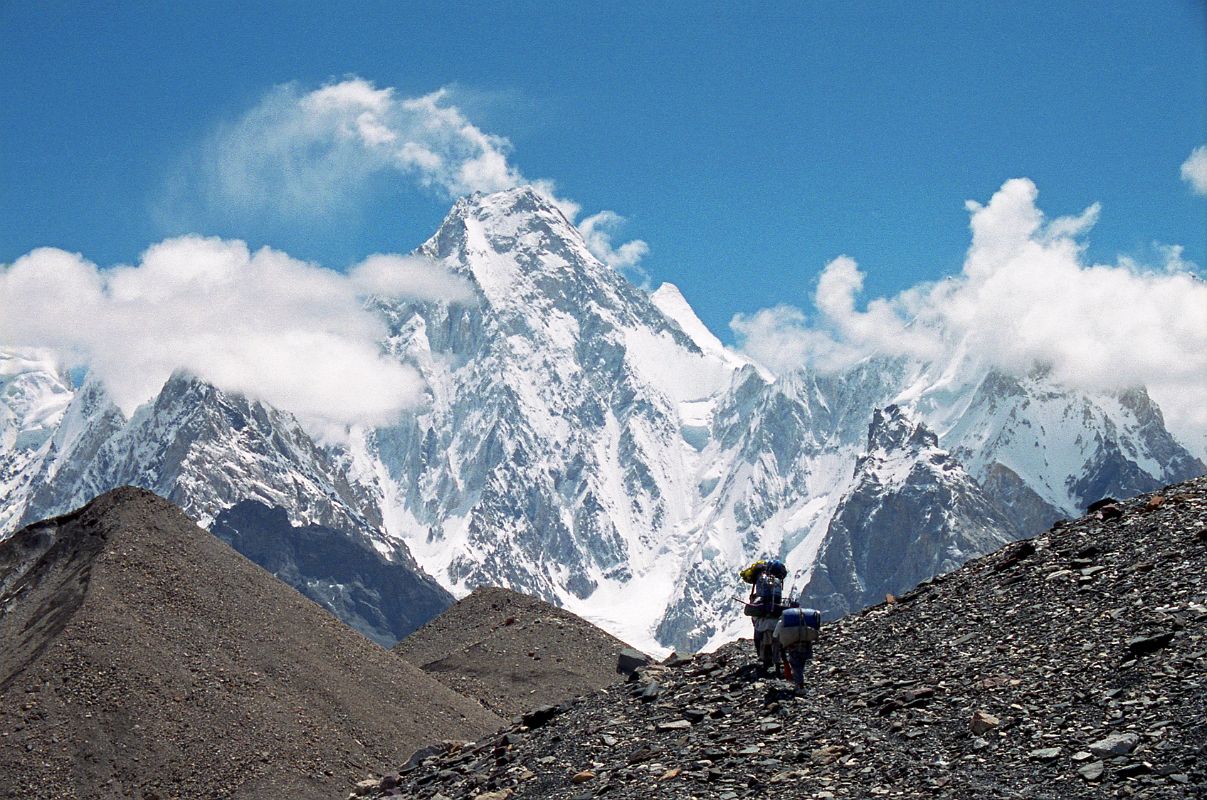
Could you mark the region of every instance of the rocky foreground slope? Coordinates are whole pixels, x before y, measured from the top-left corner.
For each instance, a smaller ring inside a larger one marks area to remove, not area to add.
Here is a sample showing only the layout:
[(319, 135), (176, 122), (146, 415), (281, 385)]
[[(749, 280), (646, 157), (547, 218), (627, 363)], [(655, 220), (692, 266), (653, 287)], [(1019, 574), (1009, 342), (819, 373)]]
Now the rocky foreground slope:
[(615, 683), (617, 657), (628, 645), (577, 616), (538, 599), (494, 586), (478, 589), (394, 647), (394, 652), (462, 695), (476, 699), (487, 709), (507, 718)]
[(356, 633), (192, 523), (177, 507), (147, 491), (124, 487), (102, 496), (75, 513), (28, 526), (0, 546), (0, 797), (34, 798), (328, 798), (367, 771), (437, 739), (482, 735), (503, 721)]
[(1207, 477), (1122, 503), (1105, 505), (1088, 516), (969, 563), (902, 596), (826, 627), (800, 698), (783, 681), (755, 679), (749, 642), (734, 643), (711, 654), (639, 670), (636, 680), (533, 713), (500, 734), (415, 757), (397, 773), (360, 784), (355, 791), (364, 796), (498, 800), (529, 798), (682, 798), (797, 797), (842, 798), (935, 796), (956, 798), (1201, 797), (1207, 792)]

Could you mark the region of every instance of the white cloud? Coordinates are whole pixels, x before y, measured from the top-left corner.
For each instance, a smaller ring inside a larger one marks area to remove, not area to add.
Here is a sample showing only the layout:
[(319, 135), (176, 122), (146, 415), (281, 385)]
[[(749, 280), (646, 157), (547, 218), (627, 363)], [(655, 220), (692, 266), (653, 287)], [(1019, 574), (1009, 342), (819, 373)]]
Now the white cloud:
[(1188, 183), (1196, 194), (1207, 196), (1207, 145), (1201, 145), (1193, 150), (1190, 155), (1182, 165), (1180, 170), (1182, 179)]
[(52, 248), (36, 249), (0, 271), (0, 340), (8, 346), (54, 349), (70, 365), (88, 365), (127, 412), (154, 395), (174, 370), (184, 369), (226, 390), (242, 393), (296, 413), (313, 430), (327, 434), (348, 424), (386, 424), (421, 401), (424, 385), (418, 372), (382, 354), (379, 343), (386, 333), (383, 321), (363, 308), (366, 294), (471, 301), (469, 285), (435, 265), (413, 257), (377, 254), (344, 275), (266, 248), (251, 253), (243, 242), (188, 236), (156, 243), (143, 254), (140, 265), (102, 270), (79, 255)]
[(648, 252), (648, 245), (643, 240), (633, 240), (613, 248), (613, 234), (626, 221), (623, 217), (611, 211), (605, 210), (583, 219), (578, 226), (591, 252), (603, 262), (619, 270), (627, 270), (637, 268), (640, 261)]
[(741, 342), (743, 351), (756, 361), (775, 372), (786, 372), (816, 363), (819, 354), (832, 340), (823, 332), (809, 328), (803, 310), (786, 304), (773, 307), (762, 309), (750, 315), (741, 314), (735, 315), (730, 324)]
[(893, 297), (873, 299), (862, 311), (855, 305), (864, 278), (852, 258), (839, 257), (825, 267), (814, 296), (815, 316), (810, 320), (802, 310), (783, 306), (733, 318), (731, 324), (747, 354), (775, 369), (810, 368), (834, 371), (872, 354), (900, 355), (930, 360), (951, 357), (964, 346), (990, 364), (1023, 373), (1038, 363), (1049, 366), (1056, 381), (1089, 389), (1109, 389), (1144, 384), (1165, 411), (1171, 428), (1188, 440), (1202, 440), (1207, 430), (1207, 289), (1177, 247), (1161, 247), (1166, 262), (1152, 270), (1125, 259), (1114, 265), (1088, 264), (1079, 238), (1091, 228), (1099, 212), (1096, 204), (1077, 216), (1047, 220), (1036, 204), (1037, 190), (1029, 179), (1008, 180), (986, 205), (970, 202), (972, 241), (961, 275), (938, 283), (919, 285)]
[(470, 284), (466, 279), (451, 273), (436, 263), (424, 258), (391, 254), (377, 254), (369, 257), (349, 271), (348, 276), (353, 285), (362, 293), (390, 297), (406, 297), (424, 301), (445, 301), (466, 304), (476, 302), (476, 297)]
[[(449, 198), (476, 192), (488, 193), (530, 184), (557, 206), (574, 223), (582, 208), (572, 200), (559, 196), (551, 179), (528, 179), (508, 160), (512, 147), (506, 138), (481, 130), (453, 102), (453, 92), (446, 88), (418, 97), (401, 97), (391, 88), (379, 88), (361, 78), (350, 78), (304, 94), (296, 85), (279, 86), (235, 122), (220, 127), (206, 144), (200, 169), (179, 181), (186, 186), (196, 182), (210, 207), (228, 212), (318, 216), (354, 207), (374, 177), (399, 173)], [(633, 268), (649, 249), (643, 241), (628, 242), (613, 249), (610, 233), (623, 219), (606, 210), (582, 222), (593, 230), (593, 253), (619, 269)]]

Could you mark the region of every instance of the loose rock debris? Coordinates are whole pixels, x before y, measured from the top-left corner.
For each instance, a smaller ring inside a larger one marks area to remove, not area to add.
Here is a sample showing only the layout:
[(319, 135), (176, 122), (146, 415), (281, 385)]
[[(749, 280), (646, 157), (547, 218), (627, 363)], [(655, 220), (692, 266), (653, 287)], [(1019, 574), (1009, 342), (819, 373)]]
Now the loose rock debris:
[(636, 668), (630, 680), (547, 709), (538, 727), (518, 719), (502, 733), (474, 742), (453, 742), (385, 777), (361, 796), (431, 799), (566, 798), (735, 798), (773, 797), (1190, 798), (1207, 796), (1207, 544), (1200, 534), (1207, 519), (1207, 477), (1153, 495), (1101, 504), (1093, 514), (969, 563), (953, 573), (927, 581), (902, 597), (826, 626), (799, 695), (785, 681), (757, 677), (750, 642), (737, 642), (712, 653)]

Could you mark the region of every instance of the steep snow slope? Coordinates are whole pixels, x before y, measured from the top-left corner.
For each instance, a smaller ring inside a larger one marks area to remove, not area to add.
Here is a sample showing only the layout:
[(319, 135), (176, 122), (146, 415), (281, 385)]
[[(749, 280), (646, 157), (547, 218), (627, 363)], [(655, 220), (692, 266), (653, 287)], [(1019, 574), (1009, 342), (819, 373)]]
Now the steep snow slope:
[(60, 373), (53, 358), (37, 353), (0, 350), (0, 500), (0, 538), (16, 528), (34, 482), (34, 474), (43, 460), (72, 396), (70, 381)]

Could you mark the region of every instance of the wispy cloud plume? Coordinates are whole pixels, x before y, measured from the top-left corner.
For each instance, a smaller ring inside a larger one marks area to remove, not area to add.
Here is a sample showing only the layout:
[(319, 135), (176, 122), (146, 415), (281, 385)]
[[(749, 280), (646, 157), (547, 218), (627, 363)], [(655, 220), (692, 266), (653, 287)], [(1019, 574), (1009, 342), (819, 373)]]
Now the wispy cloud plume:
[[(200, 184), (199, 192), (211, 207), (232, 212), (314, 217), (355, 207), (372, 181), (383, 175), (402, 175), (448, 199), (475, 192), (494, 192), (530, 183), (556, 204), (572, 222), (582, 210), (578, 203), (559, 195), (552, 180), (527, 178), (510, 160), (511, 144), (505, 137), (486, 132), (472, 122), (454, 102), (454, 92), (447, 88), (417, 97), (402, 97), (391, 87), (379, 88), (364, 79), (350, 78), (306, 93), (294, 84), (277, 87), (240, 118), (217, 129), (205, 145), (201, 163), (182, 180), (187, 184)], [(611, 237), (623, 218), (605, 210), (582, 221), (593, 254), (619, 269), (633, 268), (649, 249), (643, 241), (631, 241), (614, 248)]]
[(1203, 145), (1194, 149), (1190, 155), (1181, 166), (1180, 170), (1182, 179), (1190, 185), (1195, 194), (1207, 197), (1207, 145)]
[(938, 283), (917, 286), (890, 298), (872, 299), (862, 311), (856, 303), (864, 280), (855, 261), (843, 255), (826, 265), (813, 297), (815, 314), (784, 306), (735, 317), (731, 323), (746, 353), (776, 370), (806, 367), (834, 371), (872, 354), (902, 355), (927, 360), (951, 357), (963, 347), (988, 363), (1020, 374), (1042, 363), (1060, 383), (1092, 389), (1109, 389), (1144, 384), (1163, 407), (1173, 428), (1201, 446), (1207, 423), (1207, 288), (1176, 247), (1166, 248), (1166, 263), (1148, 269), (1129, 259), (1110, 266), (1086, 263), (1082, 239), (1100, 214), (1096, 204), (1077, 216), (1047, 220), (1036, 204), (1038, 191), (1030, 180), (1008, 180), (987, 204), (967, 203), (973, 239), (960, 275)]
[(604, 210), (584, 219), (577, 225), (588, 247), (594, 255), (602, 261), (619, 270), (633, 272), (641, 282), (648, 282), (648, 277), (640, 267), (640, 261), (648, 253), (649, 247), (643, 240), (633, 240), (622, 244), (618, 247), (613, 247), (613, 238), (616, 232), (625, 222), (625, 218), (611, 211)]
[(0, 341), (9, 346), (51, 349), (71, 365), (88, 365), (127, 412), (154, 395), (174, 370), (184, 369), (224, 389), (238, 392), (296, 413), (315, 431), (328, 435), (349, 424), (387, 424), (421, 401), (425, 385), (416, 371), (383, 354), (379, 343), (386, 333), (383, 321), (364, 307), (366, 295), (472, 302), (472, 290), (462, 279), (415, 257), (377, 254), (342, 275), (265, 247), (252, 253), (243, 242), (190, 236), (163, 241), (146, 250), (139, 264), (102, 270), (79, 255), (52, 248), (37, 249), (0, 269)]

